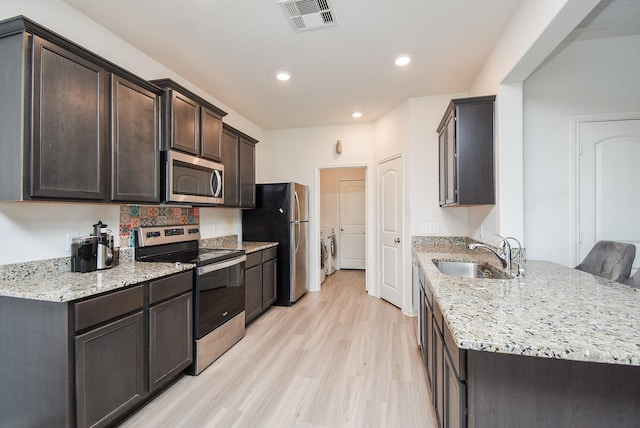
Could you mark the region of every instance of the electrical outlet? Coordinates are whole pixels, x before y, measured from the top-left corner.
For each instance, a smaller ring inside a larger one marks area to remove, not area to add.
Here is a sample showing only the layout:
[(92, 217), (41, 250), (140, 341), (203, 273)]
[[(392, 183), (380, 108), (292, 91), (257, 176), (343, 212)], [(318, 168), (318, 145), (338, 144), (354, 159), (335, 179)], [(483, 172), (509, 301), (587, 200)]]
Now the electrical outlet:
[(440, 228), (439, 223), (421, 223), (420, 226), (420, 233), (425, 234), (436, 234), (440, 233)]

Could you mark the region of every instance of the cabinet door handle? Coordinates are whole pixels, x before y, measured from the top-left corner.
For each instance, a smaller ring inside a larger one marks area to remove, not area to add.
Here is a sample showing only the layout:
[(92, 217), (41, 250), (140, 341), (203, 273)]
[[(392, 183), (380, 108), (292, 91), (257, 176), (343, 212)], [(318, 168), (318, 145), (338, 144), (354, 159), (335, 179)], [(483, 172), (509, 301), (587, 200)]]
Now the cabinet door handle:
[(400, 243), (400, 238), (395, 238), (394, 241), (396, 243)]
[(224, 317), (226, 317), (228, 315), (228, 311), (226, 311), (221, 315)]

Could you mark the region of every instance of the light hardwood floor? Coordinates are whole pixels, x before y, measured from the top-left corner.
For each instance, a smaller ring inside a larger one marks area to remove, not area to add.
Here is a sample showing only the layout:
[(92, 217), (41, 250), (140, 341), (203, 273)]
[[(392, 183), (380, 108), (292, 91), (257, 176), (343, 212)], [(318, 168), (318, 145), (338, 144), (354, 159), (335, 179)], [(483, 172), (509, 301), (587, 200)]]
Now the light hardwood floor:
[(364, 271), (340, 270), (323, 282), (322, 292), (310, 292), (291, 307), (273, 307), (248, 327), (244, 338), (197, 377), (185, 376), (123, 423), (123, 427), (349, 427), (436, 427), (419, 351), (415, 339), (415, 319), (403, 315), (399, 309), (380, 299), (368, 296), (364, 288)]

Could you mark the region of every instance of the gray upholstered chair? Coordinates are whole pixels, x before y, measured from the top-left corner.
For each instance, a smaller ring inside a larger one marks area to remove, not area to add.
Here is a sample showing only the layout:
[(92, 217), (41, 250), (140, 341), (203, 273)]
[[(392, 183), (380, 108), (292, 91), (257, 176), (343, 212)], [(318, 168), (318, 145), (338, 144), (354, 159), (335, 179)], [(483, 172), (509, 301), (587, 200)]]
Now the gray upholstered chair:
[(640, 269), (638, 269), (630, 278), (622, 282), (633, 287), (638, 288), (640, 289)]
[(576, 269), (619, 282), (623, 282), (629, 278), (632, 264), (635, 257), (636, 249), (635, 245), (603, 240), (597, 242), (580, 264), (575, 267)]

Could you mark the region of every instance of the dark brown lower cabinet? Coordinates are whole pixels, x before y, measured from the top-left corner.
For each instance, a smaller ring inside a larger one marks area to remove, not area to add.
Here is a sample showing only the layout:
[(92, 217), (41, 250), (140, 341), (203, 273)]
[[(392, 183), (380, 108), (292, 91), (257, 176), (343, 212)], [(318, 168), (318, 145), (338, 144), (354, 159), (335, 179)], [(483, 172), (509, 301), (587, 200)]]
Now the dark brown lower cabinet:
[(51, 302), (0, 296), (0, 398), (0, 427), (93, 427), (112, 426), (172, 382), (192, 363), (193, 343), (192, 291), (193, 285), (193, 271), (187, 271), (72, 302)]
[[(262, 296), (262, 305), (264, 309), (270, 306), (274, 303), (277, 297), (276, 291), (277, 275), (277, 259), (274, 259), (263, 262), (263, 273)], [(265, 253), (263, 251), (263, 258)]]
[(193, 360), (193, 304), (192, 297), (193, 277), (190, 271), (158, 279), (151, 282), (82, 301), (74, 304), (76, 330), (82, 330), (75, 338), (76, 356), (76, 398), (78, 427), (99, 427), (109, 425), (124, 415), (149, 395), (176, 378)]
[(277, 281), (276, 277), (277, 273), (277, 247), (271, 247), (264, 250), (247, 254), (247, 259), (245, 263), (245, 309), (246, 315), (245, 322), (248, 323), (259, 316), (269, 308), (277, 299), (276, 289)]
[(443, 341), (442, 336), (438, 328), (436, 323), (433, 323), (433, 333), (434, 353), (433, 357), (434, 369), (434, 379), (433, 386), (435, 411), (438, 424), (440, 428), (444, 427), (444, 370), (442, 358), (443, 356)]
[[(427, 386), (430, 392), (431, 403), (433, 402), (434, 392), (433, 393), (434, 375), (433, 371), (434, 367), (433, 357), (434, 359), (433, 322), (433, 311), (430, 303), (424, 289), (424, 279), (419, 277), (418, 282), (420, 297), (419, 299), (420, 303), (420, 319), (421, 323), (420, 327), (421, 341), (421, 351), (426, 373), (427, 382)], [(417, 272), (416, 274), (420, 276)]]
[(245, 323), (249, 322), (261, 314), (262, 310), (262, 274), (261, 251), (247, 254), (247, 259), (245, 262)]
[[(460, 349), (456, 343), (438, 305), (432, 295), (428, 278), (420, 282), (422, 328), (433, 334), (430, 340), (422, 336), (423, 353), (427, 355), (427, 371), (431, 376), (431, 389), (434, 405), (438, 428), (536, 428), (540, 427), (593, 428), (606, 426), (625, 427), (637, 427), (640, 419), (640, 407), (637, 402), (640, 395), (640, 366), (589, 362)], [(431, 309), (431, 314), (423, 315)]]
[(439, 428), (467, 427), (467, 404), (466, 397), (467, 389), (464, 381), (466, 373), (466, 351), (458, 349), (454, 342), (438, 306), (434, 301), (429, 284), (420, 271), (419, 276), (421, 329), (421, 349), (427, 376), (427, 384), (432, 400), (428, 405), (433, 405)]
[(443, 419), (445, 427), (466, 427), (466, 385), (460, 380), (452, 362), (451, 358), (445, 348), (443, 355), (443, 380), (444, 412)]
[(166, 301), (150, 307), (149, 312), (149, 390), (152, 392), (163, 386), (190, 365), (193, 360), (193, 314), (192, 310), (193, 306), (192, 293), (188, 292)]
[(140, 311), (75, 337), (76, 356), (76, 418), (78, 428), (108, 426), (118, 417), (141, 401), (147, 394), (145, 387), (146, 363), (144, 341), (144, 313)]

